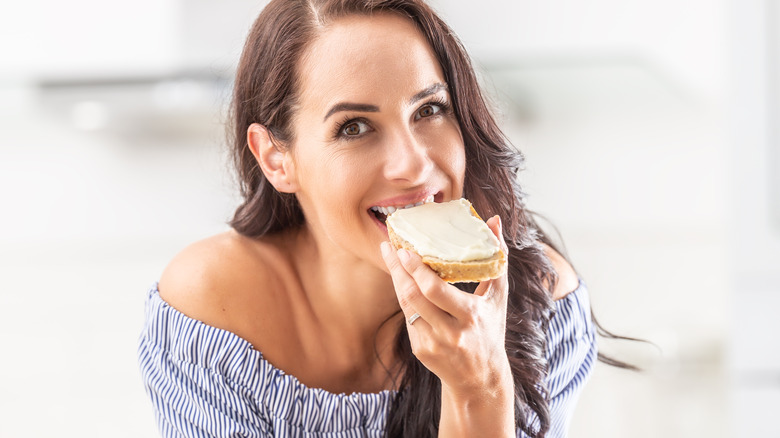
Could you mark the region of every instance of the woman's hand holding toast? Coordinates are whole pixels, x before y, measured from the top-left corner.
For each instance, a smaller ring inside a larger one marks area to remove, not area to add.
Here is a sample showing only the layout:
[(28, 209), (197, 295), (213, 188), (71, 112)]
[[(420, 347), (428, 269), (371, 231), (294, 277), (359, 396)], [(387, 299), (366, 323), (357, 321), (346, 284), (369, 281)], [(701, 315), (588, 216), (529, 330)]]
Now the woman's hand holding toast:
[[(512, 376), (505, 348), (505, 331), (508, 287), (506, 273), (498, 278), (481, 282), (473, 295), (467, 293), (444, 281), (422, 261), (418, 255), (405, 249), (394, 250), (386, 241), (382, 246), (382, 254), (391, 274), (401, 308), (407, 319), (409, 337), (413, 353), (429, 370), (439, 377), (442, 383), (442, 410), (440, 424), (440, 436), (514, 436), (514, 392)], [(496, 216), (486, 222), (501, 243), (502, 251), (508, 252), (502, 238), (500, 219)], [(409, 325), (409, 318), (416, 313), (421, 316)]]

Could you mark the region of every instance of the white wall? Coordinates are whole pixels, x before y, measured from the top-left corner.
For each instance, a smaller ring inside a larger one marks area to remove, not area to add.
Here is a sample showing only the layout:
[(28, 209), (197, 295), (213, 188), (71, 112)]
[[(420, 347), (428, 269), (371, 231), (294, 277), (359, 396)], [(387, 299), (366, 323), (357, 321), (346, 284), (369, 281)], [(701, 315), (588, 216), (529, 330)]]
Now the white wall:
[(723, 0), (685, 0), (631, 1), (597, 0), (585, 2), (573, 0), (556, 0), (543, 2), (490, 0), (477, 2), (440, 0), (432, 2), (476, 57), (494, 60), (558, 59), (569, 56), (592, 64), (600, 59), (619, 57), (645, 62), (658, 72), (668, 75), (666, 79), (679, 85), (680, 90), (701, 98), (722, 99), (727, 79), (724, 69), (727, 36), (724, 32), (727, 2)]
[(780, 114), (780, 69), (780, 3), (750, 0), (732, 4), (733, 42), (732, 46), (734, 95), (730, 107), (732, 152), (730, 156), (733, 181), (732, 201), (734, 206), (730, 218), (729, 261), (732, 271), (730, 304), (733, 329), (730, 336), (731, 402), (735, 417), (734, 436), (780, 436), (780, 427), (774, 416), (780, 404), (780, 350), (776, 335), (780, 328), (776, 310), (780, 305), (780, 222), (771, 209), (780, 202), (780, 187), (771, 185), (780, 183), (777, 174), (780, 170), (780, 140), (778, 126)]
[(103, 2), (95, 0), (79, 0), (64, 2), (41, 0), (32, 0), (5, 5), (0, 16), (0, 51), (3, 55), (0, 79), (28, 79), (41, 76), (51, 77), (74, 76), (99, 77), (106, 74), (126, 76), (164, 70), (174, 67), (180, 56), (177, 50), (178, 43), (180, 2), (175, 0), (140, 0), (132, 2)]

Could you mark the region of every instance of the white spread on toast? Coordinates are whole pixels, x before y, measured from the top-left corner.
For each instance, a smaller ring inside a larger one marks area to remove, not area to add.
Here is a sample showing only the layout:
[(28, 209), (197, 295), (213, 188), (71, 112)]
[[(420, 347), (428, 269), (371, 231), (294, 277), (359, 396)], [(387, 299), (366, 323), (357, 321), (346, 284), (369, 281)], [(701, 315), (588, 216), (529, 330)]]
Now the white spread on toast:
[(411, 244), (419, 255), (435, 257), (443, 260), (465, 262), (489, 258), (499, 251), (499, 243), (485, 222), (472, 214), (470, 203), (463, 198), (445, 203), (428, 203), (410, 208), (398, 210), (388, 216), (387, 223), (397, 235)]

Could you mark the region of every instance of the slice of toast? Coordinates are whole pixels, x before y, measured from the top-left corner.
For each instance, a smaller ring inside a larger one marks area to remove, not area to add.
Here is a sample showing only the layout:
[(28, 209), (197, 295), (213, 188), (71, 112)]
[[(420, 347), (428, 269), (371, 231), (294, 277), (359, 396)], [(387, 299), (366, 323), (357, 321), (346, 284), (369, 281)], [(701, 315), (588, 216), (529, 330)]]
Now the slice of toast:
[[(447, 260), (427, 255), (421, 255), (422, 261), (438, 274), (440, 278), (450, 283), (469, 282), (478, 282), (499, 277), (506, 272), (506, 255), (499, 247), (498, 251), (488, 258), (466, 261)], [(402, 248), (419, 254), (413, 245), (397, 234), (388, 220), (387, 227), (391, 244), (397, 249)], [(471, 205), (471, 214), (477, 218), (482, 220)]]

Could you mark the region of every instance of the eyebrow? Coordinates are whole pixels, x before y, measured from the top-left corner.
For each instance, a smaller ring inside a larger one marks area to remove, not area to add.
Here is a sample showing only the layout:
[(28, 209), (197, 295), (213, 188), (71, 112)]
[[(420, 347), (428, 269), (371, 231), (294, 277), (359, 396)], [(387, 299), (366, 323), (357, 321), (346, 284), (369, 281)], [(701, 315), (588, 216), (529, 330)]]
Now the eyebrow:
[(345, 111), (370, 112), (378, 112), (380, 108), (374, 105), (357, 103), (341, 102), (343, 103), (338, 103), (331, 107), (329, 111), (326, 114), (323, 121), (326, 121), (329, 117), (335, 113)]
[[(330, 116), (338, 112), (346, 111), (367, 112), (379, 112), (379, 107), (375, 105), (346, 102), (342, 102), (334, 105), (329, 109), (324, 118), (323, 121), (327, 121)], [(448, 88), (446, 84), (442, 83), (436, 83), (413, 95), (409, 100), (409, 104), (413, 104), (421, 100), (442, 90), (447, 90)]]
[(442, 83), (436, 83), (432, 85), (419, 92), (412, 97), (409, 102), (410, 105), (415, 103), (429, 96), (437, 93), (442, 90), (447, 90), (448, 88), (446, 84)]

